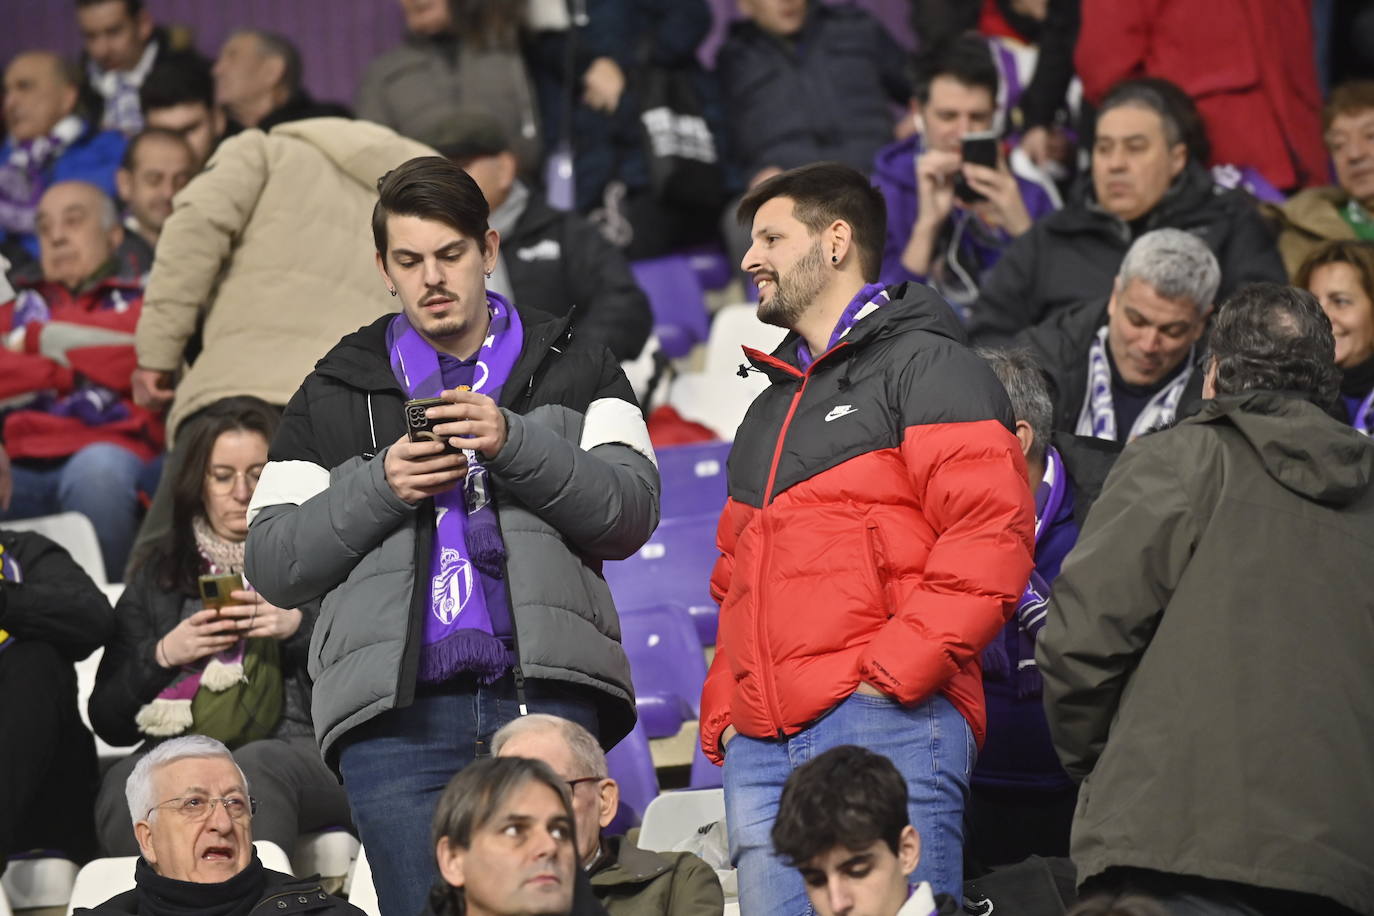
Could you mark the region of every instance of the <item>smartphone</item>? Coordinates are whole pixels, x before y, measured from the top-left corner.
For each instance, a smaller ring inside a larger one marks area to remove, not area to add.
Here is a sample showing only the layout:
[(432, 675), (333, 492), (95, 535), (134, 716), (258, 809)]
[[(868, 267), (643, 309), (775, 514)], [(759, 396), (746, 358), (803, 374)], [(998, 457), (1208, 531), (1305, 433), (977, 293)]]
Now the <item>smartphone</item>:
[[(999, 140), (997, 133), (993, 131), (966, 134), (961, 141), (963, 161), (990, 168), (998, 168)], [(955, 176), (954, 193), (962, 202), (971, 203), (983, 201), (986, 197), (970, 187), (961, 172)]]
[(426, 409), (448, 403), (438, 397), (407, 400), (404, 405), (406, 428), (408, 437), (412, 442), (441, 441), (444, 446), (444, 453), (460, 453), (461, 449), (454, 448), (447, 439), (434, 432), (434, 426), (446, 421), (433, 419), (426, 416)]
[(202, 575), (198, 577), (198, 587), (205, 608), (220, 608), (237, 603), (231, 593), (237, 590), (243, 590), (244, 586), (242, 576), (238, 573), (215, 575)]

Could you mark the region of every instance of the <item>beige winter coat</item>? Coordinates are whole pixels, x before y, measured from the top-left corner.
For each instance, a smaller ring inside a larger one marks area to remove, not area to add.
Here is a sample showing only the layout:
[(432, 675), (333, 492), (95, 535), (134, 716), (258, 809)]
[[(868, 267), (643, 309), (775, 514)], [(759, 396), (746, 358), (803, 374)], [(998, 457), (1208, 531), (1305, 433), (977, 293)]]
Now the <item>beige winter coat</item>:
[(1278, 218), (1278, 244), (1283, 261), (1290, 278), (1294, 277), (1305, 258), (1322, 243), (1329, 240), (1352, 240), (1356, 238), (1354, 231), (1341, 215), (1340, 210), (1349, 202), (1349, 195), (1337, 185), (1303, 190), (1278, 207), (1268, 206), (1267, 211)]
[(183, 418), (224, 397), (249, 394), (283, 406), (317, 362), (340, 338), (395, 307), (377, 273), (370, 225), (377, 179), (388, 170), (415, 156), (434, 155), (431, 149), (375, 124), (332, 117), (284, 123), (267, 133), (252, 128), (223, 142), (203, 172), (178, 193), (158, 244), (136, 334), (137, 361), (142, 368), (173, 371), (183, 368), (189, 340), (201, 329), (201, 350), (179, 381), (167, 425), (169, 441)]

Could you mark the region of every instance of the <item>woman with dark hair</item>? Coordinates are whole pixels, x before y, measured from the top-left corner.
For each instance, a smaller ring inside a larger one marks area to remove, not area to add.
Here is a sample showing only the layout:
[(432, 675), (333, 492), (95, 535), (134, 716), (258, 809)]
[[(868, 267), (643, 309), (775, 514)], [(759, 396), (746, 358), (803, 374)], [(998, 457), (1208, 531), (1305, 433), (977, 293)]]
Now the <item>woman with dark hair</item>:
[[(300, 832), (351, 823), (343, 790), (321, 761), (312, 729), (306, 655), (318, 607), (283, 609), (266, 602), (242, 580), (248, 508), (279, 420), (279, 411), (255, 397), (232, 397), (215, 403), (189, 423), (178, 443), (183, 455), (172, 480), (173, 526), (133, 571), (115, 612), (115, 632), (102, 657), (89, 707), (92, 726), (100, 737), (114, 746), (144, 742), (136, 752), (106, 772), (96, 806), (98, 833), (107, 855), (132, 855), (138, 852), (124, 795), (125, 781), (139, 758), (162, 739), (200, 733), (228, 744), (260, 803), (253, 827), (255, 839), (274, 841), (290, 854)], [(225, 604), (202, 598), (201, 578), (235, 576), (239, 581), (217, 583)]]
[(1361, 241), (1337, 240), (1322, 244), (1305, 259), (1295, 275), (1294, 285), (1308, 290), (1317, 298), (1331, 323), (1335, 341), (1335, 363), (1341, 371), (1340, 398), (1348, 423), (1367, 435), (1374, 435), (1374, 245)]

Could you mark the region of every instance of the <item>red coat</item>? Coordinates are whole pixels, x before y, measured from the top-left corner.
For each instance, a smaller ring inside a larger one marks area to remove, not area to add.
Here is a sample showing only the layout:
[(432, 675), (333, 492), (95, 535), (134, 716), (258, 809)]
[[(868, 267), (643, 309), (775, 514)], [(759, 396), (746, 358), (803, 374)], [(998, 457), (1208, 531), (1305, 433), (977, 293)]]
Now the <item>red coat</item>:
[[(132, 339), (141, 309), (142, 291), (138, 282), (109, 277), (78, 295), (58, 283), (43, 282), (21, 291), (16, 299), (0, 305), (0, 332), (9, 347), (0, 349), (0, 405), (19, 403), (21, 409), (9, 411), (4, 420), (2, 443), (12, 458), (63, 458), (96, 441), (122, 445), (147, 461), (163, 448), (163, 432), (159, 418), (131, 402), (130, 379), (136, 362)], [(22, 407), (29, 396), (48, 394), (59, 398), (70, 393), (85, 381), (120, 394), (124, 418), (91, 426), (76, 418)], [(35, 306), (46, 315), (28, 321)]]
[(1327, 153), (1323, 143), (1310, 2), (1300, 0), (1083, 0), (1081, 29), (1074, 59), (1087, 99), (1096, 105), (1118, 81), (1142, 75), (1171, 79), (1194, 99), (1208, 131), (1214, 162), (1256, 167), (1277, 189), (1328, 185)]
[(775, 382), (753, 403), (736, 437), (729, 461), (730, 497), (717, 529), (721, 554), (710, 583), (721, 609), (716, 653), (701, 698), (701, 742), (706, 754), (720, 763), (719, 736), (731, 724), (744, 735), (763, 738), (797, 734), (866, 681), (907, 705), (941, 692), (964, 715), (981, 745), (984, 717), (979, 651), (993, 639), (1014, 609), (1032, 567), (1034, 511), (1006, 395), (986, 365), (956, 340), (963, 337), (949, 308), (925, 286), (910, 283), (892, 291), (901, 298), (861, 321), (842, 342), (802, 372), (788, 360), (794, 337), (773, 356), (746, 350), (752, 362)]

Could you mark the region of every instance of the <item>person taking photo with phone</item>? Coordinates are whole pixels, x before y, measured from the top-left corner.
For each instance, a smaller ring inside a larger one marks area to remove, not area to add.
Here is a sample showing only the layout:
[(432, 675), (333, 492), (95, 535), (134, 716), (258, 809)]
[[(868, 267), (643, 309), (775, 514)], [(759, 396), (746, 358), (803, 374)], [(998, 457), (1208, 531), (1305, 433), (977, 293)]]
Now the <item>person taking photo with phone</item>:
[(994, 127), (1000, 76), (984, 39), (965, 35), (926, 58), (910, 106), (920, 130), (878, 152), (873, 177), (887, 204), (887, 227), (881, 281), (888, 286), (912, 280), (929, 284), (962, 314), (976, 298), (981, 281), (1013, 239), (1029, 229), (1033, 221), (1057, 209), (1055, 200), (1044, 186), (1010, 172)]
[[(270, 602), (294, 606), (323, 597), (320, 631), (311, 648), (316, 733), (326, 761), (343, 779), (372, 868), (383, 916), (413, 916), (425, 904), (425, 890), (437, 879), (428, 819), (451, 776), (477, 757), (488, 755), (495, 730), (520, 715), (537, 711), (576, 721), (609, 749), (633, 727), (635, 711), (630, 671), (601, 563), (636, 553), (659, 522), (659, 474), (640, 406), (610, 351), (569, 333), (569, 316), (555, 318), (522, 301), (517, 309), (485, 285), (499, 258), (500, 235), (489, 227), (489, 207), (476, 181), (452, 161), (438, 156), (414, 158), (382, 176), (372, 222), (379, 281), (402, 308), (343, 338), (316, 366), (289, 403), (250, 509), (246, 575)], [(436, 406), (405, 403), (438, 397)]]
[(186, 460), (178, 464), (170, 482), (174, 495), (172, 528), (136, 566), (115, 610), (115, 631), (103, 654), (88, 709), (95, 733), (112, 746), (143, 744), (105, 774), (96, 803), (97, 833), (106, 855), (134, 855), (139, 852), (125, 796), (125, 782), (140, 759), (161, 742), (179, 735), (203, 735), (228, 745), (262, 803), (254, 822), (255, 838), (275, 842), (290, 854), (300, 833), (351, 823), (345, 793), (321, 761), (313, 739), (306, 657), (319, 608), (309, 604), (291, 608), (274, 606), (245, 583), (242, 576), (248, 505), (267, 459), (268, 443), (278, 424), (278, 410), (255, 397), (235, 397), (218, 401), (187, 425), (184, 442)]

